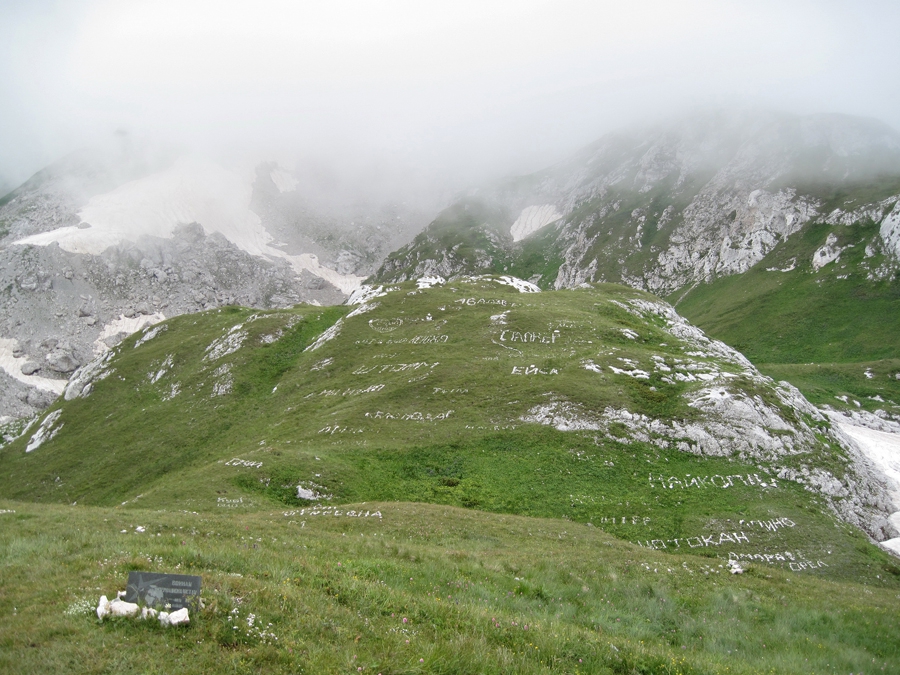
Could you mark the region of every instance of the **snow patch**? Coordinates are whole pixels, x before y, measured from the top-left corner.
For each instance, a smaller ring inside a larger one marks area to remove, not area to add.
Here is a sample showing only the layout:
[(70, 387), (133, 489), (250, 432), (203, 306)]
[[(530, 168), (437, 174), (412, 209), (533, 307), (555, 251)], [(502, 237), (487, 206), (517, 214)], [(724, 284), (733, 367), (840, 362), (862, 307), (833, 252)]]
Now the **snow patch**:
[(428, 289), (438, 285), (442, 285), (446, 283), (446, 280), (440, 276), (427, 276), (419, 278), (416, 282), (418, 290)]
[(244, 176), (207, 160), (192, 156), (181, 157), (170, 169), (125, 184), (110, 192), (93, 197), (79, 214), (81, 225), (69, 226), (20, 239), (13, 244), (46, 246), (55, 243), (68, 252), (98, 255), (108, 248), (146, 236), (172, 238), (178, 224), (199, 223), (206, 233), (219, 233), (243, 251), (255, 256), (288, 261), (298, 274), (304, 270), (324, 279), (349, 295), (365, 278), (341, 274), (319, 264), (317, 256), (310, 254), (290, 255), (271, 245), (273, 238), (264, 228), (260, 219), (250, 208), (252, 185)]
[(505, 285), (513, 287), (521, 293), (537, 293), (541, 292), (541, 289), (533, 283), (508, 275), (504, 275), (495, 279), (496, 282)]
[(281, 193), (291, 192), (295, 190), (299, 184), (299, 181), (286, 171), (280, 167), (276, 167), (271, 171), (270, 176), (273, 182)]
[(167, 318), (161, 313), (155, 313), (150, 315), (139, 315), (132, 318), (129, 318), (122, 314), (116, 319), (106, 324), (98, 337), (94, 342), (94, 354), (106, 352), (110, 347), (104, 341), (120, 334), (129, 335), (165, 320)]
[(10, 376), (19, 381), (30, 386), (59, 395), (66, 389), (66, 380), (55, 380), (34, 375), (26, 375), (22, 373), (22, 367), (28, 360), (27, 356), (14, 357), (13, 353), (18, 344), (16, 340), (0, 338), (0, 368)]
[(552, 204), (548, 204), (537, 206), (530, 206), (525, 208), (511, 227), (510, 232), (514, 242), (524, 239), (545, 226), (563, 217)]
[(846, 418), (835, 413), (830, 413), (831, 418), (847, 436), (854, 440), (863, 452), (876, 466), (882, 474), (894, 482), (892, 496), (896, 506), (900, 507), (900, 434), (888, 432), (851, 424), (846, 421), (838, 421)]
[(360, 305), (366, 303), (371, 300), (380, 297), (386, 296), (388, 292), (395, 289), (380, 286), (374, 286), (363, 284), (354, 289), (351, 293), (345, 304), (350, 305)]

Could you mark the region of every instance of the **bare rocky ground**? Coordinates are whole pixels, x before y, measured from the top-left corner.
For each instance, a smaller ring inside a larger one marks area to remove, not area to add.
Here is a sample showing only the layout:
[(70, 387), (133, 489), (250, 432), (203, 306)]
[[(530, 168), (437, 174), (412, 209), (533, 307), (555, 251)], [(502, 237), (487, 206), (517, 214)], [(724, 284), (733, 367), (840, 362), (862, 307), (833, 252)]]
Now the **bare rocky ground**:
[[(172, 221), (170, 231), (114, 240), (88, 251), (68, 243), (19, 244), (26, 237), (92, 227), (79, 215), (92, 198), (112, 194), (120, 187), (154, 181), (172, 167), (176, 153), (123, 147), (79, 152), (47, 168), (0, 201), (0, 423), (32, 415), (48, 406), (76, 369), (135, 330), (168, 317), (233, 304), (262, 308), (284, 307), (302, 303), (333, 305), (345, 300), (347, 288), (335, 286), (336, 280), (361, 278), (372, 271), (381, 254), (400, 244), (422, 218), (413, 209), (374, 198), (339, 209), (330, 204), (313, 203), (289, 173), (268, 162), (258, 165), (245, 213), (262, 224), (262, 232), (276, 244), (275, 255), (265, 255), (216, 231), (216, 223), (186, 221), (194, 204), (184, 202), (185, 187), (176, 183), (161, 196), (173, 202), (138, 204), (160, 212), (162, 221)], [(314, 262), (306, 269), (292, 263), (290, 256), (305, 255)], [(128, 210), (119, 215), (127, 232)]]

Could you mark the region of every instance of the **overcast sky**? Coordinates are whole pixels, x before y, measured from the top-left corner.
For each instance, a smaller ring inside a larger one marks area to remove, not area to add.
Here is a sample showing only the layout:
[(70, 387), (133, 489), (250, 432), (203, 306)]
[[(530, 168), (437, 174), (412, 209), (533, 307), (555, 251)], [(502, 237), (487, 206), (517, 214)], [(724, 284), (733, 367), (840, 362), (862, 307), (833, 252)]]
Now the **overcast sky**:
[(840, 112), (876, 117), (900, 129), (900, 1), (761, 0), (508, 1), (482, 0), (283, 1), (177, 0), (0, 0), (0, 184), (17, 184), (50, 161), (121, 129), (213, 153), (240, 148), (275, 158), (308, 155), (342, 158), (389, 157), (399, 162), (477, 175), (539, 168), (618, 126), (675, 115), (694, 107), (742, 105), (798, 112)]

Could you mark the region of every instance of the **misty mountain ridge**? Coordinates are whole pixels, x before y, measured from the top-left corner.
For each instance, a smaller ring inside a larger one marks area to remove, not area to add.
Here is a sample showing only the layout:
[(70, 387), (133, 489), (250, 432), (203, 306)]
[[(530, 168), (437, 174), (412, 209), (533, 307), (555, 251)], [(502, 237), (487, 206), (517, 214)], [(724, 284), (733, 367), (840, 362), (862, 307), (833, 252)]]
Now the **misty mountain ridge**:
[[(0, 253), (7, 311), (0, 335), (0, 416), (22, 417), (49, 405), (73, 370), (141, 326), (186, 312), (230, 304), (266, 308), (306, 302), (328, 305), (343, 300), (369, 273), (375, 282), (489, 272), (513, 274), (547, 288), (566, 288), (593, 281), (615, 281), (683, 301), (715, 281), (765, 265), (790, 280), (798, 273), (845, 277), (848, 257), (865, 250), (852, 272), (870, 284), (891, 284), (900, 249), (900, 220), (895, 209), (900, 188), (900, 135), (876, 121), (840, 115), (795, 116), (768, 112), (706, 112), (672, 123), (608, 134), (568, 159), (544, 170), (467, 191), (423, 229), (445, 196), (417, 177), (390, 167), (357, 167), (341, 175), (312, 160), (289, 169), (271, 160), (236, 170), (202, 157), (142, 143), (122, 134), (107, 148), (77, 153), (45, 169), (0, 201)], [(797, 236), (824, 222), (829, 230)], [(870, 221), (876, 229), (849, 226)]]
[[(124, 134), (109, 146), (76, 152), (42, 171), (0, 201), (0, 252), (6, 310), (0, 340), (0, 418), (20, 417), (45, 407), (62, 389), (73, 370), (135, 330), (166, 317), (227, 304), (261, 307), (289, 306), (297, 303), (334, 304), (344, 299), (390, 250), (409, 239), (427, 220), (421, 194), (405, 200), (390, 192), (390, 174), (355, 191), (352, 185), (317, 168), (290, 172), (273, 162), (259, 162), (252, 171), (231, 169), (198, 155), (186, 155), (174, 149), (134, 143)], [(361, 171), (350, 180), (365, 178)]]
[[(454, 217), (447, 211), (437, 223), (434, 235), (427, 229), (413, 244), (391, 255), (373, 279), (380, 281), (399, 280), (420, 275), (513, 270), (545, 287), (573, 287), (585, 281), (616, 281), (664, 295), (684, 286), (746, 271), (812, 220), (824, 218), (843, 223), (870, 218), (883, 221), (900, 196), (900, 134), (876, 121), (841, 115), (794, 116), (785, 114), (716, 112), (694, 116), (672, 124), (609, 134), (570, 158), (539, 172), (469, 192), (459, 204), (491, 210), (458, 228), (478, 230), (487, 242), (463, 260), (446, 235)], [(900, 256), (892, 219), (876, 244), (893, 258)], [(541, 254), (535, 259), (525, 236), (539, 237)], [(553, 233), (541, 229), (553, 223)]]

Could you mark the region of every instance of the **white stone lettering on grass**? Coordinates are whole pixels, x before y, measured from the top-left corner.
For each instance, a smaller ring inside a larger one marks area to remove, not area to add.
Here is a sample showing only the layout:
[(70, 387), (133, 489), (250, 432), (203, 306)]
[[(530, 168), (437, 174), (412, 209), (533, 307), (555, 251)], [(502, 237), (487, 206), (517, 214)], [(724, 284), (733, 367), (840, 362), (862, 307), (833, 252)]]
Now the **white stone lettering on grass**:
[(502, 330), (499, 338), (501, 342), (517, 342), (530, 343), (555, 344), (560, 334), (560, 330), (555, 330), (550, 333), (542, 333), (531, 331), (522, 332), (505, 329)]
[(742, 486), (765, 488), (777, 488), (778, 486), (775, 480), (770, 477), (763, 481), (757, 474), (731, 475), (695, 476), (687, 475), (683, 477), (656, 475), (650, 473), (648, 477), (651, 487), (660, 487), (664, 489), (686, 489), (695, 488), (699, 489), (714, 488), (725, 489), (735, 486)]
[(317, 371), (321, 370), (334, 363), (334, 359), (330, 357), (322, 360), (313, 365), (310, 369), (312, 371)]
[(416, 412), (400, 414), (381, 411), (371, 412), (365, 413), (365, 417), (373, 419), (425, 422), (440, 421), (446, 420), (453, 414), (454, 410), (449, 410), (438, 414)]
[(327, 397), (338, 396), (353, 396), (370, 393), (375, 393), (384, 389), (385, 385), (383, 384), (379, 384), (375, 385), (372, 385), (366, 388), (359, 388), (342, 390), (336, 389), (332, 390), (326, 389), (321, 391), (318, 395)]
[(336, 425), (332, 425), (321, 428), (317, 433), (320, 434), (330, 435), (339, 434), (357, 434), (364, 433), (364, 429), (353, 429)]
[(742, 531), (740, 532), (721, 532), (717, 534), (668, 539), (663, 540), (659, 539), (634, 542), (641, 546), (653, 549), (666, 549), (671, 548), (678, 549), (683, 547), (690, 548), (716, 547), (726, 544), (733, 544), (750, 543), (748, 536)]
[(7, 509), (0, 509), (0, 515), (7, 514), (11, 514), (15, 513), (15, 510)]
[(245, 460), (238, 458), (234, 458), (224, 463), (227, 466), (236, 466), (252, 468), (261, 468), (264, 464), (261, 462), (257, 462)]
[(748, 521), (740, 520), (739, 524), (758, 527), (767, 531), (774, 532), (781, 528), (792, 528), (796, 526), (796, 523), (787, 518), (781, 517), (783, 518), (772, 519), (763, 521), (757, 520), (752, 520)]
[(356, 340), (354, 344), (363, 345), (385, 345), (408, 344), (424, 345), (425, 344), (440, 344), (447, 343), (449, 339), (449, 335), (430, 335), (426, 336), (416, 336), (408, 338), (399, 338), (383, 340), (373, 339), (368, 339)]
[(469, 298), (461, 298), (454, 301), (454, 303), (463, 306), (494, 305), (506, 307), (515, 307), (516, 303), (505, 300), (507, 299), (489, 298), (477, 298), (471, 297)]
[(789, 569), (796, 572), (800, 571), (818, 569), (824, 567), (828, 567), (828, 564), (821, 560), (812, 561), (805, 556), (802, 552), (797, 551), (793, 552), (787, 551), (771, 553), (758, 552), (756, 553), (740, 553), (731, 551), (728, 555), (728, 560), (762, 562), (767, 564), (786, 563)]
[(363, 518), (383, 518), (382, 513), (378, 510), (374, 511), (366, 510), (342, 510), (335, 506), (316, 506), (307, 508), (282, 512), (284, 517), (306, 516), (325, 516), (340, 517)]
[(513, 366), (511, 374), (514, 375), (558, 375), (559, 373), (558, 369), (552, 368), (548, 370), (542, 369), (534, 365), (530, 365), (528, 366)]
[(793, 571), (801, 571), (815, 569), (829, 566), (824, 561), (818, 560), (815, 562), (801, 562), (801, 561), (789, 563), (789, 568)]
[(403, 319), (397, 318), (392, 319), (382, 318), (376, 318), (378, 319), (373, 319), (368, 322), (369, 327), (379, 333), (389, 333), (395, 331), (403, 325)]
[(651, 521), (651, 517), (643, 516), (631, 515), (633, 516), (601, 516), (599, 523), (601, 525), (631, 525), (648, 526)]
[(244, 502), (242, 497), (235, 499), (231, 499), (220, 497), (217, 500), (217, 507), (228, 508), (244, 508), (252, 505), (250, 501)]
[(415, 363), (405, 363), (383, 364), (371, 366), (362, 366), (353, 371), (352, 374), (359, 375), (373, 373), (386, 373), (413, 372), (422, 369), (432, 370), (439, 365), (439, 362), (430, 363), (426, 362), (417, 362)]
[(468, 388), (456, 388), (448, 389), (437, 387), (435, 387), (433, 393), (435, 395), (461, 394), (465, 394), (469, 392)]
[(238, 324), (230, 329), (224, 336), (213, 341), (205, 350), (204, 361), (214, 361), (231, 354), (239, 350), (248, 336), (247, 332), (243, 330), (243, 324)]

